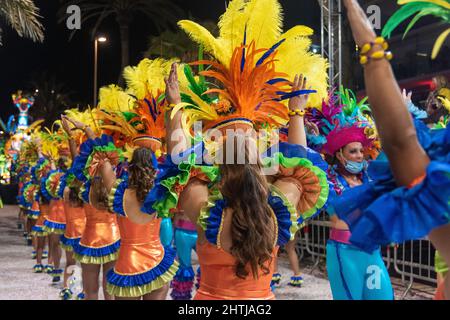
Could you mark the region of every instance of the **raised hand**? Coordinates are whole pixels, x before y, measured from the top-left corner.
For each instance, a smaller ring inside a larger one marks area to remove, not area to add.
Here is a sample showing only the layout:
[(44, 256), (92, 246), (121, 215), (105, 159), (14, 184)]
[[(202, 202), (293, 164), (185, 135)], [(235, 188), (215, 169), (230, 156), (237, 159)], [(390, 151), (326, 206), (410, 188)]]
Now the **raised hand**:
[(65, 119), (74, 125), (77, 129), (84, 130), (87, 126), (83, 123), (82, 122), (71, 119), (65, 116), (63, 116), (64, 118)]
[[(306, 95), (302, 95), (294, 97), (289, 100), (289, 109), (293, 111), (294, 110), (298, 109), (303, 110), (305, 109), (308, 101), (309, 95), (305, 94)], [(296, 75), (294, 81), (292, 88), (293, 93), (294, 91), (305, 90), (306, 88), (306, 83), (307, 85), (306, 77), (303, 77), (303, 75)]]
[(69, 125), (69, 121), (66, 119), (68, 118), (63, 115), (61, 117), (61, 122), (63, 130), (70, 136), (71, 134), (71, 130)]
[(171, 104), (178, 104), (182, 101), (181, 100), (178, 81), (177, 67), (177, 63), (173, 63), (171, 69), (170, 74), (168, 78), (165, 78), (166, 88), (166, 98), (170, 105)]
[(318, 126), (315, 123), (305, 120), (305, 126), (310, 134), (312, 134), (316, 136), (318, 136), (320, 133)]
[(404, 102), (405, 100), (406, 105), (410, 105), (408, 104), (412, 102), (412, 91), (410, 91), (407, 95), (406, 90), (407, 89), (403, 89), (402, 91), (402, 95)]

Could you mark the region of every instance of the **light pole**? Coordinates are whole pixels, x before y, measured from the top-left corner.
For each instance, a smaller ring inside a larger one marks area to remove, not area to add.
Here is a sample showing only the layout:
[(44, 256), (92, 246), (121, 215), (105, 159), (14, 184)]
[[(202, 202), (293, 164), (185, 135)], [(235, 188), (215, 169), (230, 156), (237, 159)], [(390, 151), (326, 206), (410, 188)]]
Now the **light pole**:
[(97, 98), (98, 92), (97, 88), (98, 78), (98, 42), (103, 43), (107, 41), (106, 37), (100, 36), (102, 37), (97, 37), (95, 38), (94, 49), (94, 101), (93, 107), (94, 109), (97, 105)]

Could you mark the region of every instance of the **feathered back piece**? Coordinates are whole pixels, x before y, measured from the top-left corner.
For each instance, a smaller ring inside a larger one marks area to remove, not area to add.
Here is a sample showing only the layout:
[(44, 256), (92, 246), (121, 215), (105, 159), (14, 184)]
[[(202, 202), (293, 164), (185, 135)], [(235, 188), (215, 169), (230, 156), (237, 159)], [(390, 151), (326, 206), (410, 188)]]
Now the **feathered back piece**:
[[(423, 17), (430, 15), (440, 18), (446, 23), (450, 23), (450, 0), (399, 0), (398, 4), (403, 6), (398, 11), (394, 13), (388, 21), (383, 29), (382, 34), (385, 37), (390, 37), (393, 31), (402, 23), (406, 20), (415, 15), (405, 30), (403, 37), (405, 37), (407, 34), (419, 20)], [(432, 53), (432, 59), (436, 58), (450, 33), (450, 28), (448, 28), (440, 34), (434, 45)]]
[(204, 48), (205, 52), (211, 55), (225, 68), (230, 70), (235, 67), (236, 59), (236, 50), (244, 43), (249, 43), (253, 45), (255, 50), (253, 60), (257, 61), (264, 55), (269, 55), (268, 49), (278, 50), (277, 59), (273, 61), (275, 72), (285, 73), (285, 79), (293, 81), (296, 74), (303, 74), (307, 79), (309, 84), (317, 93), (310, 96), (309, 107), (320, 107), (322, 100), (327, 98), (327, 72), (328, 64), (326, 60), (320, 56), (309, 51), (311, 43), (310, 38), (313, 34), (313, 30), (305, 26), (297, 26), (283, 33), (283, 18), (281, 5), (278, 0), (232, 0), (229, 4), (227, 10), (221, 17), (218, 23), (220, 31), (219, 37), (215, 38), (208, 30), (193, 21), (183, 20), (178, 23), (181, 28), (196, 42)]
[(309, 111), (306, 116), (307, 120), (317, 125), (319, 129), (320, 135), (310, 137), (308, 142), (311, 148), (325, 153), (332, 156), (343, 147), (352, 142), (361, 142), (366, 149), (366, 152), (373, 157), (377, 157), (374, 148), (379, 148), (379, 143), (376, 141), (378, 136), (376, 130), (375, 125), (369, 114), (370, 110), (369, 106), (365, 104), (366, 98), (358, 102), (355, 95), (351, 90), (342, 88), (336, 93), (330, 92), (328, 102), (324, 101), (321, 110), (314, 108)]

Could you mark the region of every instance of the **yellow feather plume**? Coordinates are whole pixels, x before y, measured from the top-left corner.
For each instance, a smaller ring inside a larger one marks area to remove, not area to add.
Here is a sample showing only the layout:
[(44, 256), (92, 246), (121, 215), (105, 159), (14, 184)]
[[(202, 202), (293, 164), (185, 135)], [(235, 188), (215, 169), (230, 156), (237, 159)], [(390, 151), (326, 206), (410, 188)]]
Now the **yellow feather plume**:
[(101, 88), (99, 94), (99, 102), (98, 107), (104, 110), (125, 112), (132, 111), (135, 106), (135, 99), (129, 94), (131, 93), (126, 92), (120, 87), (113, 84), (108, 86)]
[(440, 34), (440, 35), (437, 39), (434, 45), (432, 53), (432, 59), (436, 59), (436, 58), (440, 51), (442, 46), (447, 38), (450, 34), (450, 27)]
[(279, 4), (278, 0), (252, 0), (247, 4), (246, 11), (248, 12), (247, 33), (247, 37), (250, 41), (254, 40), (257, 48), (269, 48), (278, 41), (283, 30), (283, 17), (281, 5)]
[(123, 76), (126, 81), (128, 86), (133, 92), (135, 96), (139, 99), (143, 99), (146, 95), (148, 91), (148, 73), (149, 65), (153, 62), (148, 59), (144, 59), (136, 66), (129, 66), (124, 69)]
[(167, 60), (160, 58), (152, 60), (148, 59), (144, 59), (136, 66), (130, 66), (124, 69), (124, 77), (127, 83), (129, 93), (133, 94), (138, 100), (142, 100), (146, 98), (150, 95), (155, 97), (165, 89), (165, 85), (164, 78), (168, 76), (170, 72), (171, 65), (175, 62), (180, 61), (177, 59), (173, 59)]
[(228, 51), (223, 54), (226, 54), (226, 58), (219, 59), (215, 56), (221, 63), (225, 63), (229, 62), (233, 53), (233, 49), (241, 44), (243, 40), (242, 35), (243, 35), (243, 31), (248, 20), (248, 13), (245, 9), (246, 4), (247, 0), (234, 0), (229, 3), (226, 11), (220, 18), (218, 24), (220, 31), (220, 36), (217, 40), (220, 44), (228, 50)]
[(192, 39), (194, 41), (202, 45), (205, 51), (215, 57), (217, 60), (226, 65), (229, 63), (232, 53), (223, 43), (224, 42), (215, 38), (207, 29), (196, 23), (192, 21), (187, 20), (183, 20), (178, 22), (179, 27), (183, 29)]

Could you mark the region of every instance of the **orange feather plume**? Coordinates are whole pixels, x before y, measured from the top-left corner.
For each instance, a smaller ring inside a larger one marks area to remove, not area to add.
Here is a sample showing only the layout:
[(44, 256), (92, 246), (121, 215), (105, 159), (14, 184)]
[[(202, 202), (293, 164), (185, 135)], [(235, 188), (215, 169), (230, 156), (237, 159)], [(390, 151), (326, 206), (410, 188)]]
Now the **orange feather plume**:
[(229, 68), (224, 65), (214, 61), (204, 60), (192, 63), (192, 65), (211, 65), (212, 69), (201, 72), (201, 75), (215, 79), (223, 85), (224, 89), (210, 89), (204, 94), (209, 94), (214, 93), (219, 95), (219, 103), (214, 105), (219, 118), (211, 121), (205, 121), (206, 128), (210, 128), (224, 121), (237, 118), (244, 118), (250, 120), (256, 125), (265, 123), (279, 127), (288, 123), (288, 109), (279, 99), (281, 95), (280, 92), (286, 92), (290, 91), (290, 82), (286, 80), (277, 82), (269, 82), (274, 79), (287, 78), (286, 74), (275, 71), (275, 57), (278, 51), (274, 51), (261, 63), (257, 65), (257, 58), (267, 49), (257, 49), (253, 40), (249, 45), (241, 45), (234, 50), (230, 63)]

